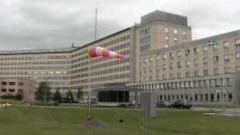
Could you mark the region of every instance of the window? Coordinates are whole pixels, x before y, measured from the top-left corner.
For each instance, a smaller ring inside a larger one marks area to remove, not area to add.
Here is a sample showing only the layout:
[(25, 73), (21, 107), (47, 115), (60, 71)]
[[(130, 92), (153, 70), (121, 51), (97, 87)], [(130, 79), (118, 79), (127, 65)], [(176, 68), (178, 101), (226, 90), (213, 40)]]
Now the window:
[(194, 59), (194, 66), (198, 66), (199, 61), (197, 60), (199, 59)]
[(232, 100), (232, 96), (233, 98), (232, 93), (228, 93), (228, 102), (231, 102)]
[(219, 74), (219, 72), (218, 68), (214, 68), (213, 71), (215, 75)]
[(15, 89), (9, 89), (9, 92), (15, 92)]
[(190, 61), (188, 59), (185, 64), (186, 67), (189, 67), (190, 65)]
[(223, 43), (224, 48), (228, 48), (229, 46), (229, 42), (225, 41)]
[(2, 85), (7, 85), (7, 82), (2, 82)]
[(167, 57), (167, 55), (163, 55), (163, 59), (164, 61)]
[(186, 33), (187, 32), (183, 31), (183, 35), (186, 35)]
[(144, 58), (144, 63), (147, 63), (147, 59)]
[(170, 63), (169, 68), (172, 69), (173, 69), (173, 63)]
[(204, 76), (207, 76), (208, 74), (208, 70), (206, 68), (203, 72)]
[(168, 48), (170, 46), (166, 44), (165, 47), (166, 48)]
[(185, 72), (185, 76), (188, 77), (190, 76), (190, 72)]
[(150, 56), (150, 62), (154, 61), (153, 60), (152, 56), (151, 58)]
[(227, 73), (231, 73), (231, 68), (229, 67), (224, 67), (224, 71), (227, 75)]
[(178, 40), (178, 38), (176, 36), (174, 39), (175, 44)]
[(206, 64), (208, 63), (208, 58), (206, 57), (203, 58), (203, 63)]
[(174, 34), (177, 34), (178, 32), (179, 31), (175, 29), (174, 32)]
[(199, 76), (199, 71), (194, 71), (194, 75), (197, 76)]
[(177, 78), (181, 78), (181, 73), (177, 73)]
[(173, 58), (174, 57), (174, 53), (172, 52), (170, 52), (170, 58)]
[(194, 48), (194, 52), (196, 55), (199, 51), (199, 49), (198, 48)]
[(182, 54), (181, 51), (178, 51), (177, 54), (178, 57), (181, 57)]
[(236, 71), (239, 72), (240, 72), (240, 66), (236, 66)]
[(170, 38), (167, 36), (166, 35), (165, 40), (168, 40)]
[(213, 47), (214, 50), (217, 50), (218, 48), (218, 44), (214, 44)]
[(224, 55), (224, 61), (226, 62), (230, 62), (230, 58), (229, 55)]
[(162, 70), (165, 71), (166, 69), (166, 64), (163, 64), (162, 66)]
[(177, 67), (180, 68), (181, 68), (181, 62), (179, 62), (181, 61), (177, 62)]
[(9, 82), (9, 85), (15, 85), (15, 82)]
[(1, 92), (7, 92), (7, 90), (5, 89), (1, 89)]
[(218, 63), (219, 59), (219, 57), (217, 56), (213, 56), (213, 59), (215, 63)]
[(206, 46), (205, 47), (204, 45), (203, 50), (205, 53), (208, 49), (208, 47)]
[(168, 28), (165, 28), (165, 29), (166, 34), (169, 30)]
[(185, 51), (185, 56), (188, 56), (190, 52), (189, 48), (188, 50), (187, 48)]
[(240, 57), (240, 52), (236, 53), (236, 58), (239, 59)]
[(240, 46), (240, 39), (236, 39), (235, 41), (235, 45), (238, 46)]

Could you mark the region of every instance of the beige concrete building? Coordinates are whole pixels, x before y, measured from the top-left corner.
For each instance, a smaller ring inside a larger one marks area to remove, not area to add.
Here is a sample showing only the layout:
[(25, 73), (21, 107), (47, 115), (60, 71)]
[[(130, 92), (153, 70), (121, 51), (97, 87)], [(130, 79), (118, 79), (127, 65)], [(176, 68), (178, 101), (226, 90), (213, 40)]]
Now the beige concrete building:
[(139, 76), (135, 83), (128, 85), (131, 87), (137, 87), (149, 91), (153, 91), (157, 92), (157, 99), (160, 101), (175, 101), (181, 99), (189, 100), (194, 104), (240, 104), (240, 90), (238, 85), (240, 68), (240, 31), (235, 31), (233, 32), (227, 33), (203, 39), (183, 43), (177, 44), (171, 47), (153, 50), (142, 53), (140, 57), (139, 67)]
[[(156, 11), (142, 17), (141, 23), (125, 29), (100, 39), (77, 48), (61, 49), (34, 50), (14, 51), (0, 51), (0, 76), (4, 78), (19, 78), (32, 79), (38, 82), (47, 81), (53, 89), (52, 90), (59, 88), (63, 91), (70, 90), (75, 91), (79, 88), (83, 88), (85, 90), (89, 90), (90, 84), (90, 70), (91, 68), (92, 80), (92, 84), (93, 88), (101, 86), (106, 83), (119, 83), (117, 82), (126, 83), (135, 82), (136, 78), (138, 65), (140, 53), (146, 51), (161, 48), (167, 48), (173, 44), (191, 40), (191, 29), (187, 24), (187, 18), (182, 16), (172, 14), (158, 11)], [(122, 60), (102, 58), (93, 58), (90, 65), (90, 59), (88, 58), (87, 49), (91, 46), (100, 46), (120, 53), (126, 56), (126, 59)]]
[(23, 101), (28, 102), (33, 101), (34, 99), (34, 93), (36, 90), (36, 84), (33, 80), (19, 79), (12, 79), (0, 78), (0, 96), (9, 95), (17, 95), (18, 92), (21, 92), (23, 95)]
[[(7, 78), (15, 78), (32, 79), (38, 83), (44, 81), (49, 83), (53, 91), (59, 88), (63, 92), (68, 90), (75, 91), (80, 88), (86, 91), (90, 89), (91, 83), (93, 88), (97, 88), (109, 83), (125, 83), (130, 87), (139, 87), (149, 90), (150, 86), (157, 91), (157, 87), (165, 89), (172, 83), (179, 82), (175, 85), (184, 88), (190, 85), (200, 85), (189, 80), (195, 80), (196, 83), (205, 78), (207, 86), (209, 80), (220, 78), (222, 84), (234, 78), (232, 74), (238, 73), (240, 70), (238, 59), (240, 59), (240, 47), (239, 31), (232, 32), (194, 41), (191, 38), (191, 27), (188, 26), (187, 17), (160, 11), (155, 11), (142, 17), (140, 23), (112, 34), (93, 42), (87, 44), (80, 47), (64, 49), (35, 50), (15, 51), (0, 51), (0, 77)], [(158, 90), (158, 100), (175, 100), (181, 97), (186, 97), (192, 101), (200, 101), (195, 104), (212, 104), (212, 96), (214, 103), (221, 97), (218, 89), (214, 92), (204, 92), (204, 102), (200, 102), (201, 93), (197, 93), (196, 97), (192, 92), (183, 90), (187, 94), (175, 94), (181, 91), (173, 91), (167, 94), (162, 91)], [(126, 59), (122, 60), (103, 58), (94, 58), (90, 60), (88, 57), (87, 49), (92, 46), (101, 46), (125, 55)], [(227, 103), (237, 103), (237, 94), (233, 92), (225, 92), (225, 96), (232, 100)], [(218, 44), (208, 45), (209, 40)], [(133, 95), (130, 100), (137, 100)], [(225, 74), (229, 76), (224, 78)]]

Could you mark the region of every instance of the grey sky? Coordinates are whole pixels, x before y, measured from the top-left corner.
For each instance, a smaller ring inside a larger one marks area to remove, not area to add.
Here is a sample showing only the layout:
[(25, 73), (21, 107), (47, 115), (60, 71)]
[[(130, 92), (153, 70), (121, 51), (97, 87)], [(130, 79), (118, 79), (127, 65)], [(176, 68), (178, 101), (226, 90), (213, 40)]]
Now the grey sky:
[(155, 10), (160, 10), (183, 15), (188, 17), (189, 24), (192, 28), (193, 39), (197, 39), (217, 34), (240, 29), (240, 7), (239, 9), (240, 2), (236, 0), (203, 0), (199, 1), (195, 0), (0, 0), (0, 50), (47, 48), (57, 48), (70, 47), (73, 41), (78, 47), (94, 40), (94, 12), (96, 5), (99, 11), (98, 18), (98, 36), (99, 38), (133, 25), (136, 22), (140, 22), (140, 17)]

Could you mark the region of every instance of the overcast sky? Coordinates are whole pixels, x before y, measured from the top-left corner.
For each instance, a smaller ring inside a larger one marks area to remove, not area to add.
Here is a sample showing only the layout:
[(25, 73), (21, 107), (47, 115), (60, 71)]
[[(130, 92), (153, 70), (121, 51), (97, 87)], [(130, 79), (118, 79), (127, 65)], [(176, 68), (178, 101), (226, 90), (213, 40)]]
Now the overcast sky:
[(97, 5), (98, 9), (98, 38), (102, 37), (133, 25), (140, 22), (140, 17), (155, 10), (159, 10), (187, 16), (189, 24), (192, 28), (193, 39), (198, 39), (213, 35), (240, 29), (240, 2), (237, 0), (0, 0), (0, 50), (14, 50), (46, 48), (63, 48), (70, 47), (73, 41), (78, 47), (94, 40), (94, 11)]

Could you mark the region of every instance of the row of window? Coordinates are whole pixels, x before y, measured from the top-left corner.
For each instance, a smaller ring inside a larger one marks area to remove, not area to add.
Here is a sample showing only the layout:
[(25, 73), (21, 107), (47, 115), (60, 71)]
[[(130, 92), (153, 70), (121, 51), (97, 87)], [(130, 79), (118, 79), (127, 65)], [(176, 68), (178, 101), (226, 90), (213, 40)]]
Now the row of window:
[[(4, 86), (9, 85), (16, 85), (16, 82), (2, 82), (3, 87)], [(23, 82), (19, 82), (18, 84), (19, 86), (23, 86)]]
[(41, 64), (49, 65), (53, 65), (60, 64), (58, 65), (62, 64), (60, 65), (65, 64), (71, 64), (67, 61), (42, 61), (28, 62), (9, 62), (4, 61), (0, 62), (1, 67), (2, 66), (17, 65), (33, 65), (31, 66), (38, 65), (43, 65)]
[(195, 88), (214, 87), (227, 86), (231, 86), (231, 79), (229, 78), (216, 78), (218, 79), (201, 80), (185, 81), (169, 82), (165, 83), (149, 84), (142, 84), (138, 85), (128, 86), (130, 88), (142, 89), (157, 90), (161, 90), (176, 89), (180, 89)]
[[(194, 54), (198, 54), (199, 53), (199, 49), (200, 48), (197, 47), (193, 48), (193, 50)], [(190, 49), (185, 49), (185, 56), (189, 56), (189, 55), (191, 51)], [(175, 54), (174, 52), (170, 52), (169, 54), (169, 58), (172, 59), (174, 58)], [(182, 50), (181, 52), (180, 50), (176, 52), (176, 56), (179, 57), (183, 56), (182, 55)], [(240, 46), (240, 39), (236, 39), (235, 41), (235, 45), (238, 46)], [(203, 51), (206, 52), (208, 50), (209, 46), (203, 46)], [(166, 60), (167, 59), (167, 55), (165, 54), (163, 55), (162, 55), (162, 60)], [(227, 41), (225, 41), (224, 44), (225, 48), (227, 46), (229, 46), (229, 42)], [(236, 54), (237, 59), (238, 58), (240, 57), (240, 53), (238, 51)], [(156, 60), (159, 60), (161, 57), (161, 56), (156, 56)], [(153, 61), (153, 57), (150, 57), (149, 60), (151, 62)], [(143, 61), (146, 62), (148, 61), (147, 58), (144, 58)], [(228, 57), (230, 56), (226, 56), (224, 57)], [(217, 46), (216, 44), (215, 46)], [(213, 47), (214, 49), (214, 46)]]
[(194, 94), (193, 96), (188, 94), (181, 94), (165, 95), (158, 95), (157, 98), (158, 101), (166, 101), (183, 100), (187, 100), (193, 102), (218, 102), (222, 101), (227, 102), (231, 102), (233, 97), (232, 94), (233, 93), (223, 93), (225, 94), (219, 93), (215, 94), (213, 93), (207, 94), (209, 93), (202, 93), (200, 94)]
[(14, 57), (1, 57), (0, 60), (3, 61), (20, 61), (18, 60), (25, 61), (23, 60), (28, 61), (33, 61), (45, 59), (47, 60), (52, 59), (66, 59), (69, 57), (67, 56), (29, 56), (21, 57), (18, 56)]
[[(3, 93), (7, 92), (11, 92), (14, 93), (15, 91), (15, 89), (7, 89), (9, 90), (5, 89), (1, 89), (2, 94)], [(23, 90), (18, 90), (21, 91)]]
[(120, 79), (129, 78), (129, 74), (127, 73), (122, 73), (124, 74), (109, 75), (101, 77), (94, 78), (93, 77), (92, 82), (98, 82), (111, 80)]

